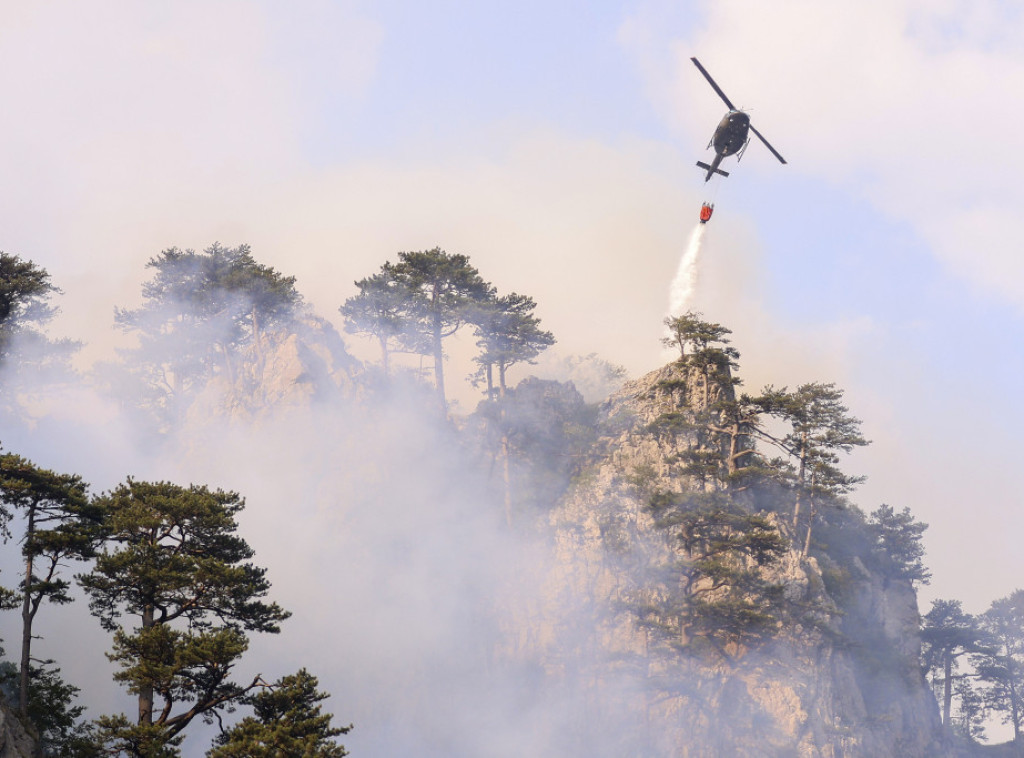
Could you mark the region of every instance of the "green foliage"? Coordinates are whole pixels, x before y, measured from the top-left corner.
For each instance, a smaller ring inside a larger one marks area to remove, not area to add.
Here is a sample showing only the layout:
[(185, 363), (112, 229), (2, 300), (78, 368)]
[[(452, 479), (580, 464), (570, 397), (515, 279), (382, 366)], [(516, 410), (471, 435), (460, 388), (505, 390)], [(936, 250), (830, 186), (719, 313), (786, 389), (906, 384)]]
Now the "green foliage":
[[(985, 635), (977, 618), (963, 611), (960, 601), (939, 599), (934, 602), (930, 611), (924, 616), (921, 634), (923, 646), (922, 651), (922, 665), (930, 676), (933, 686), (941, 691), (941, 700), (943, 723), (947, 726), (951, 725), (953, 696), (957, 694), (966, 713), (970, 715), (975, 699), (975, 693), (967, 676), (958, 674), (959, 659), (967, 654), (976, 654), (984, 652)], [(964, 729), (973, 737), (978, 731), (969, 717)]]
[(433, 357), (435, 382), (441, 406), (446, 407), (443, 364), (443, 340), (454, 334), (472, 318), (475, 307), (493, 297), (493, 287), (482, 279), (477, 269), (470, 264), (467, 255), (449, 254), (438, 247), (427, 251), (398, 253), (398, 264), (387, 263), (381, 268), (384, 274), (393, 278), (407, 295), (407, 303), (404, 315), (408, 328), (400, 338), (408, 350)]
[(61, 562), (68, 558), (82, 559), (92, 556), (98, 516), (87, 497), (87, 486), (80, 476), (61, 474), (41, 468), (19, 455), (7, 453), (0, 455), (0, 513), (3, 531), (7, 532), (11, 506), (21, 512), (26, 522), (26, 530), (22, 542), (22, 554), (27, 562), (42, 558), (47, 565), (42, 576), (34, 574), (23, 580), (21, 591), (28, 594), (36, 606), (44, 598), (57, 603), (71, 602), (67, 592), (70, 583), (59, 578), (57, 572)]
[(654, 466), (647, 462), (640, 462), (624, 475), (625, 482), (635, 491), (635, 495), (641, 498), (649, 499), (654, 508), (659, 507), (661, 499), (668, 497), (668, 493), (661, 491), (656, 488), (658, 477), (658, 473)]
[(509, 367), (518, 363), (532, 363), (541, 352), (555, 342), (552, 332), (540, 330), (540, 320), (533, 314), (536, 304), (529, 296), (513, 293), (500, 297), (490, 297), (478, 304), (471, 316), (478, 336), (477, 344), (481, 351), (475, 360), (480, 367), (476, 376), (476, 381), (486, 380), (489, 398), (494, 392), (492, 372), (493, 367), (498, 368), (498, 391), (503, 395), (506, 391), (506, 372)]
[[(92, 571), (78, 578), (90, 597), (90, 606), (106, 630), (114, 632), (114, 648), (108, 657), (119, 666), (115, 677), (139, 697), (139, 721), (135, 726), (114, 718), (103, 722), (105, 740), (136, 745), (158, 756), (196, 716), (207, 716), (235, 703), (258, 682), (242, 686), (231, 681), (232, 669), (248, 645), (245, 632), (276, 632), (288, 614), (275, 604), (262, 601), (270, 588), (264, 570), (248, 562), (254, 552), (236, 532), (236, 515), (245, 505), (238, 494), (194, 485), (188, 488), (164, 482), (150, 483), (131, 480), (96, 500), (104, 515), (104, 547)], [(139, 625), (128, 630), (118, 624), (124, 614), (137, 618)]]
[(153, 270), (153, 278), (143, 286), (143, 305), (136, 309), (116, 309), (115, 321), (122, 330), (138, 336), (138, 347), (123, 352), (134, 384), (128, 389), (130, 396), (143, 395), (143, 405), (155, 414), (165, 428), (182, 414), (196, 394), (214, 374), (223, 376), (238, 400), (257, 398), (262, 381), (268, 332), (293, 326), (302, 302), (293, 279), (255, 261), (248, 245), (227, 249), (216, 243), (201, 253), (171, 247), (148, 261), (147, 268)]
[(4, 605), (13, 605), (14, 599), (20, 600), (22, 624), (19, 695), (23, 717), (28, 706), (31, 674), (31, 648), (34, 637), (33, 626), (40, 607), (44, 601), (60, 604), (70, 603), (69, 582), (60, 575), (60, 568), (68, 560), (89, 558), (93, 555), (99, 517), (97, 511), (88, 500), (85, 485), (80, 476), (60, 474), (39, 467), (16, 454), (1, 454), (0, 459), (0, 513), (9, 518), (9, 508), (16, 508), (24, 517), (25, 530), (22, 538), (23, 576), (17, 597), (6, 597)]
[(508, 456), (507, 483), (510, 489), (508, 508), (514, 513), (554, 507), (578, 470), (596, 436), (595, 425), (596, 408), (585, 404), (572, 385), (529, 377), (501, 397), (481, 402), (473, 418), (479, 423), (485, 449), (493, 455), (496, 462), (503, 462)]
[(94, 570), (79, 579), (91, 597), (90, 606), (108, 631), (113, 631), (122, 612), (138, 615), (148, 606), (156, 610), (155, 623), (186, 619), (192, 627), (209, 628), (211, 618), (251, 631), (278, 632), (278, 622), (289, 616), (276, 605), (260, 602), (270, 588), (264, 570), (248, 562), (254, 553), (237, 532), (236, 516), (245, 506), (239, 494), (195, 485), (187, 488), (167, 482), (148, 483), (130, 480), (95, 500), (104, 517), (104, 551), (98, 556)]
[(984, 648), (971, 658), (977, 675), (987, 686), (983, 694), (987, 708), (999, 714), (1003, 722), (1013, 726), (1015, 741), (1021, 741), (1024, 722), (1024, 590), (1016, 590), (1007, 597), (996, 600), (981, 617), (982, 628), (987, 634)]
[(95, 744), (100, 746), (98, 755), (134, 758), (180, 758), (181, 754), (178, 748), (184, 739), (184, 735), (170, 735), (160, 724), (132, 723), (123, 714), (114, 716), (103, 716), (97, 719), (92, 733)]
[(409, 299), (408, 316), (419, 323), (414, 324), (430, 342), (435, 330), (439, 329), (442, 336), (449, 336), (467, 322), (474, 306), (487, 300), (493, 293), (491, 286), (481, 278), (477, 269), (470, 264), (468, 256), (460, 254), (449, 254), (439, 248), (424, 251), (399, 252), (397, 264), (386, 263), (382, 268), (383, 272), (391, 274), (396, 282), (404, 288)]
[[(82, 718), (85, 707), (73, 704), (80, 690), (62, 679), (59, 668), (53, 666), (53, 661), (47, 661), (32, 666), (25, 715), (37, 739), (42, 756), (46, 758), (84, 758), (96, 754), (89, 751), (95, 749)], [(19, 668), (8, 662), (0, 663), (0, 691), (8, 703), (21, 711)]]
[(790, 424), (789, 432), (780, 438), (764, 433), (769, 440), (790, 457), (791, 471), (788, 475), (794, 492), (792, 525), (795, 531), (802, 522), (805, 526), (803, 554), (807, 555), (810, 550), (815, 519), (823, 506), (842, 507), (845, 502), (844, 497), (864, 478), (846, 475), (839, 467), (839, 452), (849, 453), (854, 447), (870, 444), (860, 434), (860, 420), (850, 415), (849, 410), (842, 402), (843, 392), (831, 383), (807, 383), (791, 391), (766, 387), (761, 396), (752, 400), (763, 412)]
[(49, 272), (30, 261), (23, 260), (18, 256), (0, 252), (0, 364), (9, 358), (14, 337), (29, 332), (33, 332), (50, 321), (56, 313), (56, 308), (50, 304), (51, 296), (61, 291), (51, 283)]
[(870, 444), (860, 433), (860, 420), (850, 415), (849, 410), (842, 402), (843, 392), (832, 383), (807, 383), (790, 392), (785, 388), (778, 390), (768, 386), (754, 401), (764, 412), (784, 420), (790, 424), (790, 431), (778, 442), (778, 446), (794, 458), (798, 466), (798, 484), (811, 492), (839, 496), (846, 494), (863, 479), (845, 475), (838, 468), (838, 452), (849, 452), (855, 447)]
[(963, 611), (960, 600), (934, 600), (930, 611), (923, 617), (922, 634), (923, 649), (922, 662), (926, 669), (932, 670), (941, 666), (945, 660), (954, 656), (959, 657), (977, 645), (978, 641), (983, 638), (977, 618)]
[(245, 718), (217, 738), (212, 749), (207, 754), (207, 758), (277, 758), (281, 756), (294, 756), (304, 758), (340, 758), (348, 754), (344, 747), (336, 743), (333, 738), (348, 733), (352, 727), (331, 727), (331, 714), (322, 713), (320, 703), (328, 698), (328, 694), (318, 691), (318, 679), (303, 669), (293, 675), (286, 676), (246, 698), (245, 702), (253, 707), (254, 715)]
[(982, 741), (986, 739), (985, 729), (988, 716), (983, 695), (974, 687), (968, 678), (964, 677), (955, 680), (953, 695), (957, 698), (958, 706), (956, 714), (951, 717), (950, 723), (955, 733), (971, 741)]
[[(125, 684), (131, 692), (149, 687), (164, 700), (165, 705), (176, 703), (195, 703), (200, 709), (193, 716), (237, 699), (244, 689), (226, 680), (227, 674), (249, 646), (245, 633), (236, 628), (226, 627), (199, 631), (176, 629), (164, 622), (130, 633), (120, 629), (114, 633), (113, 650), (108, 657), (120, 666), (113, 679)], [(162, 723), (177, 724), (172, 718), (164, 718)]]
[(387, 358), (393, 341), (401, 350), (432, 357), (434, 365), (435, 383), (440, 404), (443, 408), (447, 407), (444, 385), (443, 341), (471, 321), (481, 306), (494, 299), (493, 287), (484, 281), (465, 255), (447, 253), (438, 247), (427, 251), (399, 252), (398, 263), (386, 262), (377, 274), (356, 282), (360, 294), (348, 299), (340, 309), (347, 321), (346, 329), (354, 333), (370, 334), (378, 339), (387, 371)]
[(407, 291), (401, 286), (391, 270), (386, 270), (355, 282), (359, 290), (358, 294), (349, 298), (339, 309), (345, 320), (345, 331), (354, 334), (367, 334), (376, 338), (380, 347), (385, 376), (389, 374), (389, 356), (393, 349), (392, 344), (402, 335), (405, 328), (409, 298)]
[(169, 248), (147, 262), (146, 267), (154, 271), (153, 278), (143, 286), (144, 307), (135, 310), (117, 309), (116, 322), (125, 329), (139, 329), (150, 335), (158, 326), (173, 330), (176, 325), (218, 323), (224, 327), (223, 344), (236, 344), (246, 339), (245, 333), (291, 319), (302, 298), (294, 287), (295, 277), (287, 277), (255, 260), (248, 245), (228, 249), (216, 243), (202, 252)]
[(922, 543), (923, 534), (928, 525), (915, 520), (909, 509), (905, 508), (897, 514), (891, 506), (884, 504), (870, 515), (869, 530), (875, 541), (873, 555), (875, 563), (887, 577), (904, 579), (925, 584), (929, 582), (930, 574), (923, 562), (924, 550)]
[(680, 316), (665, 318), (664, 323), (672, 335), (661, 340), (666, 347), (677, 347), (680, 351), (680, 360), (701, 367), (712, 365), (722, 369), (727, 367), (736, 368), (734, 361), (740, 356), (735, 349), (727, 346), (730, 341), (727, 337), (733, 331), (720, 324), (704, 321), (701, 313), (690, 311)]
[(0, 387), (0, 407), (17, 414), (24, 411), (17, 393), (33, 393), (46, 382), (65, 379), (74, 374), (69, 362), (73, 353), (79, 349), (80, 343), (66, 339), (52, 340), (43, 332), (58, 310), (51, 302), (52, 297), (62, 292), (51, 283), (49, 272), (30, 261), (23, 260), (17, 256), (0, 252), (0, 365), (6, 369), (4, 385)]
[(775, 562), (788, 549), (787, 541), (769, 517), (748, 511), (724, 492), (679, 494), (660, 492), (651, 497), (650, 507), (658, 527), (673, 534), (679, 551), (674, 569), (680, 578), (678, 595), (662, 613), (679, 617), (682, 635), (689, 640), (699, 638), (716, 643), (751, 643), (771, 635), (778, 627), (781, 610), (781, 589), (763, 578), (760, 569)]
[(728, 328), (716, 323), (704, 321), (700, 313), (688, 312), (682, 316), (665, 319), (664, 323), (669, 329), (672, 336), (662, 340), (666, 346), (677, 346), (680, 351), (680, 364), (695, 369), (702, 378), (703, 392), (702, 408), (710, 410), (713, 402), (722, 399), (722, 390), (739, 382), (732, 377), (732, 370), (737, 368), (738, 351), (729, 345), (727, 335), (733, 333)]
[[(479, 368), (473, 379), (477, 383), (486, 382), (488, 397), (507, 391), (506, 374), (509, 367), (518, 363), (530, 363), (555, 340), (550, 332), (542, 330), (534, 313), (536, 304), (531, 297), (514, 293), (499, 297), (465, 255), (449, 254), (439, 248), (424, 251), (399, 253), (397, 263), (386, 262), (376, 274), (355, 282), (360, 292), (346, 301), (339, 309), (346, 320), (346, 331), (373, 336), (379, 344), (385, 376), (390, 372), (390, 355), (397, 350), (428, 356), (433, 359), (435, 383), (441, 405), (445, 408), (443, 341), (469, 323), (475, 327), (480, 352), (475, 359)], [(495, 388), (494, 369), (498, 374)]]

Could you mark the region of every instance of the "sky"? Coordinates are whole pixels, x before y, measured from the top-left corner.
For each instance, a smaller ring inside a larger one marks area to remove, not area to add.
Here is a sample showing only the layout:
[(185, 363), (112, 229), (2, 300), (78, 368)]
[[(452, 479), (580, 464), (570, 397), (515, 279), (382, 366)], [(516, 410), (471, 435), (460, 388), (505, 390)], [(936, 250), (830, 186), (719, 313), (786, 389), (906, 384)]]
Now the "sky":
[[(1024, 131), (1024, 12), (1017, 3), (988, 0), (577, 2), (342, 1), (25, 3), (1, 0), (0, 83), (5, 115), (0, 126), (0, 249), (43, 265), (63, 292), (53, 334), (83, 340), (82, 362), (107, 358), (118, 341), (112, 310), (138, 305), (146, 260), (167, 248), (249, 243), (256, 258), (291, 276), (317, 312), (341, 326), (337, 310), (361, 279), (401, 251), (433, 248), (466, 254), (498, 291), (530, 294), (562, 354), (598, 354), (639, 376), (666, 362), (659, 340), (671, 281), (705, 199), (717, 204), (703, 241), (694, 308), (732, 329), (746, 389), (836, 381), (873, 445), (850, 456), (848, 470), (868, 477), (855, 499), (866, 512), (885, 502), (930, 524), (924, 541), (933, 578), (920, 596), (960, 599), (974, 613), (1022, 585), (1017, 441), (1024, 405), (1014, 389), (1024, 367), (1024, 215)], [(787, 161), (783, 167), (755, 140), (739, 165), (727, 158), (730, 177), (706, 184), (693, 162), (711, 158), (705, 147), (726, 108), (688, 60), (695, 55)]]

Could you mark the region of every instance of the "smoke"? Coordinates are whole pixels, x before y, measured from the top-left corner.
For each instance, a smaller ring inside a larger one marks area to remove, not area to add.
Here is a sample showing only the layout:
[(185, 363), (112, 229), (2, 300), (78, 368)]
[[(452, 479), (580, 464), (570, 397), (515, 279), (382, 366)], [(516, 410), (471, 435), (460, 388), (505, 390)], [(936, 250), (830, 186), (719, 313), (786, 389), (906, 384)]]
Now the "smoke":
[(679, 316), (686, 312), (689, 308), (695, 293), (698, 276), (698, 266), (702, 243), (706, 227), (704, 223), (698, 223), (691, 234), (687, 247), (681, 259), (675, 276), (670, 287), (669, 302), (669, 316)]
[[(259, 674), (270, 681), (304, 666), (319, 677), (337, 724), (355, 723), (355, 730), (341, 740), (353, 754), (366, 758), (413, 754), (438, 757), (620, 755), (613, 718), (595, 719), (592, 698), (577, 672), (593, 671), (607, 656), (586, 641), (594, 631), (594, 608), (556, 602), (552, 581), (554, 555), (541, 527), (548, 502), (507, 528), (499, 464), (465, 421), (454, 424), (438, 414), (431, 387), (401, 371), (386, 384), (331, 344), (337, 333), (298, 331), (278, 341), (267, 382), (280, 381), (270, 408), (225, 403), (229, 390), (197, 369), (178, 383), (195, 386), (184, 404), (156, 402), (142, 379), (164, 365), (169, 345), (145, 342), (121, 353), (121, 361), (55, 384), (20, 375), (38, 394), (31, 421), (12, 412), (3, 421), (3, 447), (49, 469), (82, 475), (96, 494), (128, 478), (202, 484), (237, 491), (247, 499), (238, 531), (251, 545), (273, 586), (269, 597), (293, 613), (278, 635), (255, 635), (235, 674), (239, 682)], [(80, 594), (75, 604), (44, 608), (35, 627), (41, 638), (33, 651), (57, 662), (69, 682), (81, 688), (88, 718), (134, 710), (130, 696), (112, 680), (113, 669), (103, 656), (112, 646)], [(182, 755), (197, 758), (206, 751), (214, 728), (197, 723), (190, 727)], [(608, 702), (632, 696), (640, 683), (626, 677), (604, 683)], [(7, 547), (0, 562), (0, 584), (14, 585), (18, 574), (17, 550)], [(18, 638), (16, 613), (0, 614), (0, 635), (11, 647)], [(606, 380), (621, 380), (621, 369), (589, 356), (582, 363), (602, 369)], [(213, 322), (196, 340), (221, 339), (222, 325)], [(181, 359), (181, 342), (172, 343), (169, 352)], [(69, 565), (67, 575), (88, 569)]]
[[(501, 459), (482, 414), (451, 420), (439, 413), (432, 388), (411, 372), (398, 371), (388, 379), (351, 359), (336, 332), (319, 322), (319, 330), (289, 324), (263, 343), (268, 350), (260, 386), (243, 398), (246, 382), (230, 387), (224, 373), (207, 373), (188, 359), (195, 342), (140, 340), (137, 348), (122, 351), (122, 372), (138, 380), (103, 384), (95, 374), (71, 386), (29, 381), (43, 399), (31, 424), (5, 419), (3, 445), (50, 469), (81, 474), (97, 493), (127, 478), (199, 483), (240, 492), (248, 501), (239, 526), (273, 585), (270, 597), (293, 613), (278, 635), (257, 635), (234, 673), (236, 681), (272, 680), (306, 666), (319, 679), (337, 723), (356, 726), (342, 741), (356, 757), (383, 758), (399, 755), (457, 758), (532, 756), (570, 758), (673, 754), (700, 730), (717, 699), (683, 657), (647, 653), (648, 634), (623, 607), (645, 594), (662, 542), (637, 527), (639, 502), (612, 485), (623, 459), (605, 469), (584, 468), (569, 499), (548, 479), (535, 488), (530, 505), (513, 510), (513, 527), (507, 525)], [(37, 654), (57, 660), (69, 682), (81, 687), (89, 718), (133, 710), (131, 698), (112, 679), (112, 668), (102, 655), (112, 644), (82, 599), (68, 607), (46, 608), (39, 618)], [(537, 390), (550, 404), (526, 409), (516, 422), (544, 407), (534, 426), (550, 432), (564, 417), (577, 433), (594, 419), (560, 411), (582, 409), (578, 394), (548, 385)], [(182, 403), (155, 403), (141, 379), (165, 371), (169, 353), (194, 380)], [(695, 229), (673, 286), (673, 306), (687, 308), (695, 283), (703, 228)], [(533, 457), (543, 474), (578, 473), (563, 462), (595, 440), (576, 437), (577, 447), (535, 444)], [(554, 366), (611, 384), (621, 379), (621, 369), (591, 356)], [(201, 758), (211, 741), (213, 726), (191, 725), (183, 750), (184, 758)], [(16, 549), (0, 556), (1, 582), (14, 584)], [(0, 637), (17, 640), (16, 614), (0, 614)], [(223, 340), (223, 325), (214, 319), (205, 333), (192, 332), (199, 342)], [(245, 378), (243, 353), (236, 355), (232, 376)]]

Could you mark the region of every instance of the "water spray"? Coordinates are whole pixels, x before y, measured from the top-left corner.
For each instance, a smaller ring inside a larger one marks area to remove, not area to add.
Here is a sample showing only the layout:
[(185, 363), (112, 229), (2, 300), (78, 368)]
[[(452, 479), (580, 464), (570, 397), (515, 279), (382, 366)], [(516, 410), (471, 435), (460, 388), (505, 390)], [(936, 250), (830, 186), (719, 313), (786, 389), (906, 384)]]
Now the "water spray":
[(686, 249), (681, 259), (670, 289), (669, 316), (680, 316), (688, 310), (696, 288), (698, 269), (698, 264), (702, 243), (706, 229), (705, 223), (698, 223), (693, 229)]
[(679, 263), (677, 271), (670, 288), (669, 309), (668, 316), (673, 317), (679, 316), (690, 309), (691, 302), (695, 293), (698, 275), (698, 265), (702, 243), (706, 230), (706, 225), (712, 215), (721, 183), (716, 181), (707, 188), (711, 191), (702, 205), (699, 215), (699, 222), (693, 229), (687, 246)]

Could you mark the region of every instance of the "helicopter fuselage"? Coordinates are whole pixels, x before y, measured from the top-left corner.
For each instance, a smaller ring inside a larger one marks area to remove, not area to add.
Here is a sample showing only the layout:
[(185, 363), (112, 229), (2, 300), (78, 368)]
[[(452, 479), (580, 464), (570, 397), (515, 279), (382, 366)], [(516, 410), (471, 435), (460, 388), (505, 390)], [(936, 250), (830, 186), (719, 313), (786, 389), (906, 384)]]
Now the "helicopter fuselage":
[(726, 114), (718, 125), (712, 138), (711, 144), (718, 155), (724, 157), (733, 155), (740, 151), (749, 139), (750, 118), (747, 113), (733, 110)]
[(736, 108), (699, 61), (695, 57), (690, 59), (729, 109), (716, 128), (709, 147), (713, 146), (716, 154), (710, 165), (701, 161), (697, 161), (697, 166), (706, 171), (705, 182), (709, 181), (715, 173), (727, 177), (729, 173), (719, 168), (724, 158), (736, 154), (740, 157), (749, 139), (749, 133), (753, 132), (758, 138), (781, 163), (786, 164), (785, 160), (751, 123), (748, 114)]

